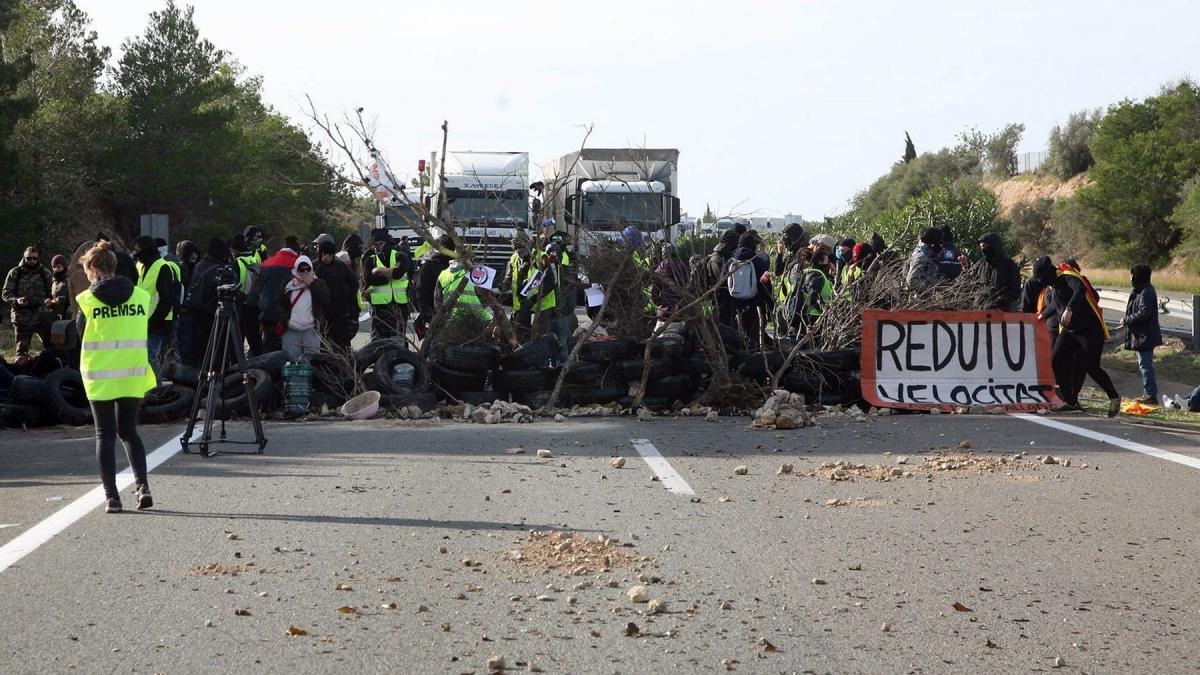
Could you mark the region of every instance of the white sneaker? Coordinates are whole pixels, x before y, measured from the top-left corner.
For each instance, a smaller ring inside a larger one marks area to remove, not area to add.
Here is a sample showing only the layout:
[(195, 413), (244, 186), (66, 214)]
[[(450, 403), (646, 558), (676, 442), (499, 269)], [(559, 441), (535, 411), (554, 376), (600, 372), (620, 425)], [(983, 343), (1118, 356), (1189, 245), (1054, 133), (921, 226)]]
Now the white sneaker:
[(1167, 410), (1176, 409), (1178, 404), (1167, 395), (1161, 395), (1162, 407)]

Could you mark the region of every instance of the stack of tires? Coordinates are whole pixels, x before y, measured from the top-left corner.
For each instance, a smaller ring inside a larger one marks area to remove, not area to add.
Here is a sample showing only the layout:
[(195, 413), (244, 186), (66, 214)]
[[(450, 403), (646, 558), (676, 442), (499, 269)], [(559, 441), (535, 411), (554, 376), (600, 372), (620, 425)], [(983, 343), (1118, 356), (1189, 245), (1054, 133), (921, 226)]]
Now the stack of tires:
[[(425, 412), (436, 406), (437, 397), (430, 392), (433, 386), (433, 379), (429, 364), (420, 356), (408, 350), (402, 343), (386, 340), (370, 342), (354, 353), (355, 368), (366, 389), (381, 393), (381, 406), (395, 410), (415, 405)], [(329, 390), (335, 386), (341, 387), (341, 391), (347, 391), (344, 382), (336, 385), (329, 378), (322, 375), (322, 368), (315, 362), (317, 392), (341, 397), (345, 401), (345, 394)], [(344, 377), (343, 373), (335, 377)]]
[[(810, 403), (824, 405), (848, 405), (862, 401), (859, 368), (859, 352), (847, 350), (833, 351), (814, 351), (802, 350), (796, 354), (788, 368), (773, 387), (804, 395)], [(766, 386), (770, 385), (770, 380), (786, 361), (788, 353), (781, 351), (759, 351), (739, 354), (731, 356), (730, 365), (732, 371), (750, 381)]]

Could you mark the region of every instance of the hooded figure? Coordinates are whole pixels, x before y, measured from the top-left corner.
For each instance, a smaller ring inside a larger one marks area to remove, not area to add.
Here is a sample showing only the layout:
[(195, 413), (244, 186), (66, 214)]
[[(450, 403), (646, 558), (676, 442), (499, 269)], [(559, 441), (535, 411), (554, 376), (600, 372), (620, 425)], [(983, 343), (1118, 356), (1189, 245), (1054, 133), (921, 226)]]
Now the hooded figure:
[(1146, 404), (1157, 405), (1158, 392), (1153, 363), (1153, 349), (1163, 344), (1159, 316), (1158, 302), (1155, 288), (1151, 285), (1151, 268), (1146, 264), (1140, 263), (1133, 266), (1130, 271), (1132, 288), (1121, 324), (1128, 329), (1124, 347), (1137, 353), (1139, 370), (1141, 374), (1144, 394), (1138, 401)]
[(981, 236), (978, 241), (983, 259), (972, 271), (977, 281), (989, 289), (989, 297), (984, 309), (1007, 312), (1012, 310), (1020, 296), (1021, 282), (1020, 273), (1015, 263), (1006, 254), (1003, 243), (999, 235), (995, 233), (988, 233)]
[(1056, 282), (1057, 272), (1052, 260), (1047, 256), (1042, 256), (1035, 261), (1033, 267), (1033, 275), (1023, 284), (1018, 312), (1037, 314), (1038, 321), (1046, 321), (1052, 345), (1058, 337), (1059, 329), (1059, 316), (1062, 309), (1055, 301), (1054, 287)]
[(328, 286), (324, 280), (316, 276), (312, 260), (306, 255), (300, 255), (295, 259), (291, 272), (291, 278), (283, 287), (278, 297), (276, 311), (278, 318), (276, 332), (281, 338), (282, 348), (293, 362), (307, 362), (312, 355), (320, 351), (322, 340), (317, 328), (324, 330), (330, 299)]
[(723, 279), (728, 267), (728, 263), (738, 246), (739, 233), (731, 229), (724, 232), (705, 262), (704, 271), (705, 283), (709, 288), (716, 284), (716, 290), (714, 294), (718, 312), (718, 319), (721, 324), (730, 326), (734, 323), (729, 301), (730, 297)]
[(920, 292), (930, 288), (939, 281), (937, 258), (941, 249), (942, 237), (941, 230), (934, 228), (926, 228), (921, 234), (919, 243), (907, 261), (905, 274), (906, 284), (911, 290)]
[(364, 243), (361, 237), (357, 234), (350, 234), (342, 242), (342, 250), (347, 252), (350, 257), (352, 266), (356, 267), (359, 259), (361, 258), (364, 248)]
[(335, 345), (348, 350), (350, 343), (358, 327), (359, 308), (358, 303), (359, 292), (357, 276), (350, 267), (338, 259), (335, 243), (331, 239), (318, 245), (318, 257), (313, 264), (316, 276), (324, 281), (330, 293), (330, 303), (325, 316), (329, 324), (327, 335)]

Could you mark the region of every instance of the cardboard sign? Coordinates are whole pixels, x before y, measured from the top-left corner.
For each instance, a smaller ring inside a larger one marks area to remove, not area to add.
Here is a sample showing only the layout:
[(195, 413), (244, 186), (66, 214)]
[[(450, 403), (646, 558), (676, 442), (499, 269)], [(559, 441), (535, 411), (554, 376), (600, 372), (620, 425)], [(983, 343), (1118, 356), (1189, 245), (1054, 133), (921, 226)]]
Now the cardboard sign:
[(958, 407), (997, 406), (1010, 412), (1039, 410), (1060, 403), (1054, 388), (1049, 335), (1046, 325), (1031, 314), (991, 312), (893, 312), (866, 309), (863, 318), (863, 339), (861, 360), (862, 392), (865, 400), (875, 407), (950, 411)]
[(544, 272), (539, 270), (530, 277), (524, 286), (520, 289), (520, 295), (525, 298), (529, 298), (536, 294), (537, 290), (541, 285), (544, 274)]
[(602, 305), (605, 297), (603, 288), (598, 284), (592, 284), (590, 287), (584, 290), (588, 307), (598, 307)]
[(496, 269), (480, 265), (476, 265), (471, 268), (468, 276), (470, 283), (477, 287), (491, 290), (497, 273)]

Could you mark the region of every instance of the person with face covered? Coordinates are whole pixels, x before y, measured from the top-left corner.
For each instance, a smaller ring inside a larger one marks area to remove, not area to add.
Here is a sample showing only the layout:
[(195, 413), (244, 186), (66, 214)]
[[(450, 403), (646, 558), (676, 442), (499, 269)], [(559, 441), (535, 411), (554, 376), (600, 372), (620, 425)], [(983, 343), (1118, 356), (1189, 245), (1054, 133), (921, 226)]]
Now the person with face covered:
[(157, 384), (161, 384), (161, 358), (172, 334), (176, 301), (180, 282), (172, 265), (162, 258), (151, 237), (143, 235), (134, 240), (133, 253), (139, 278), (135, 285), (148, 293), (150, 300), (150, 315), (148, 319), (148, 329), (147, 346), (149, 362), (154, 372)]
[(318, 259), (314, 261), (314, 269), (317, 277), (324, 281), (328, 287), (330, 295), (330, 303), (326, 314), (327, 324), (326, 336), (331, 343), (339, 349), (348, 353), (352, 339), (357, 331), (359, 314), (358, 303), (359, 293), (357, 276), (352, 269), (338, 258), (335, 244), (331, 239), (318, 244)]
[(24, 250), (21, 263), (9, 271), (3, 286), (2, 299), (11, 307), (11, 317), (16, 339), (16, 354), (18, 362), (22, 364), (30, 358), (30, 346), (34, 335), (38, 335), (44, 347), (49, 345), (49, 333), (56, 305), (53, 294), (53, 275), (41, 262), (41, 252), (36, 246), (29, 246)]
[(382, 228), (372, 231), (372, 248), (362, 256), (362, 274), (364, 279), (366, 299), (372, 304), (373, 316), (371, 338), (375, 340), (404, 337), (408, 315), (409, 301), (409, 276), (412, 266), (411, 257), (393, 242), (387, 230)]
[(54, 301), (53, 306), (54, 320), (60, 320), (68, 317), (69, 300), (68, 291), (69, 286), (67, 268), (68, 261), (65, 256), (58, 254), (53, 257), (51, 263), (51, 270), (53, 278), (51, 294)]
[(321, 334), (318, 329), (324, 330), (326, 318), (329, 314), (331, 295), (326, 281), (316, 276), (312, 261), (307, 255), (301, 255), (295, 261), (291, 280), (284, 285), (278, 298), (276, 314), (278, 318), (277, 333), (281, 337), (282, 348), (292, 362), (306, 362), (321, 349)]
[(1075, 267), (1067, 262), (1058, 267), (1054, 285), (1056, 304), (1063, 309), (1060, 315), (1060, 334), (1053, 351), (1052, 364), (1063, 401), (1057, 411), (1077, 411), (1081, 409), (1078, 398), (1086, 377), (1090, 376), (1104, 390), (1109, 400), (1107, 411), (1109, 417), (1115, 417), (1120, 410), (1120, 397), (1110, 377), (1101, 365), (1102, 348), (1110, 335), (1099, 304), (1099, 297), (1087, 278)]
[(939, 281), (938, 258), (941, 248), (943, 235), (939, 229), (930, 227), (922, 231), (918, 244), (906, 263), (905, 274), (906, 284), (911, 291), (921, 292), (933, 287)]
[(1151, 282), (1151, 268), (1145, 263), (1134, 264), (1130, 270), (1131, 290), (1127, 303), (1125, 314), (1118, 327), (1127, 329), (1124, 347), (1136, 353), (1143, 389), (1143, 396), (1135, 400), (1139, 403), (1150, 405), (1158, 405), (1158, 390), (1153, 361), (1153, 349), (1164, 344), (1160, 326), (1157, 293)]
[(989, 296), (984, 309), (1005, 312), (1012, 311), (1020, 295), (1021, 281), (1020, 272), (1016, 265), (1007, 255), (1002, 240), (997, 233), (988, 233), (981, 236), (978, 240), (982, 261), (971, 269), (971, 273), (977, 282), (989, 289)]
[(1033, 276), (1027, 280), (1022, 288), (1018, 312), (1036, 314), (1038, 320), (1046, 323), (1052, 347), (1057, 339), (1059, 332), (1059, 316), (1061, 309), (1055, 302), (1054, 288), (1057, 275), (1056, 267), (1048, 256), (1042, 256), (1035, 261), (1033, 268)]

